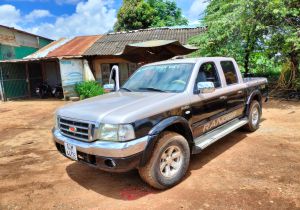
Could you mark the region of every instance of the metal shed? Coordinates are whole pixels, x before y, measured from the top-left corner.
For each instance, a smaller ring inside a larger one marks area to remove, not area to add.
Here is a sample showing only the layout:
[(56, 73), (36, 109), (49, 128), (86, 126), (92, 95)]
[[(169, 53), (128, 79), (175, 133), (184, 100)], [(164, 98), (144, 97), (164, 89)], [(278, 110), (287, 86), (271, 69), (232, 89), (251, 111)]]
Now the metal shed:
[[(54, 86), (62, 82), (62, 77), (65, 78), (64, 74), (66, 64), (70, 63), (79, 66), (76, 71), (80, 71), (83, 76), (83, 66), (82, 53), (96, 41), (101, 36), (81, 36), (73, 39), (63, 38), (55, 41), (23, 59), (19, 59), (0, 61), (0, 95), (2, 100), (8, 100), (18, 98), (31, 97), (35, 97), (35, 89), (42, 81), (46, 81), (50, 86)], [(66, 88), (66, 94), (71, 94), (72, 88), (64, 87), (64, 92)]]

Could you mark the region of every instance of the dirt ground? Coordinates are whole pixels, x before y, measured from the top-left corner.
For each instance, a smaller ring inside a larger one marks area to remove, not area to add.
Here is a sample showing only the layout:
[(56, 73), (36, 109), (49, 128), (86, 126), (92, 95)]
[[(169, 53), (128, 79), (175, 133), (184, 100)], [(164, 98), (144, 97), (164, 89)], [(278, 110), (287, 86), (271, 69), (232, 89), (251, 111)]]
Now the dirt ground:
[(61, 101), (21, 101), (0, 103), (0, 209), (163, 209), (300, 209), (300, 102), (271, 101), (264, 106), (261, 128), (254, 133), (249, 134), (242, 131), (236, 131), (208, 148), (201, 154), (193, 156), (188, 173), (182, 183), (171, 189), (164, 191), (157, 191), (144, 184), (139, 177), (137, 171), (121, 174), (107, 173), (72, 161), (64, 157), (57, 152), (51, 138), (51, 130), (53, 123), (53, 113), (56, 108), (66, 103)]

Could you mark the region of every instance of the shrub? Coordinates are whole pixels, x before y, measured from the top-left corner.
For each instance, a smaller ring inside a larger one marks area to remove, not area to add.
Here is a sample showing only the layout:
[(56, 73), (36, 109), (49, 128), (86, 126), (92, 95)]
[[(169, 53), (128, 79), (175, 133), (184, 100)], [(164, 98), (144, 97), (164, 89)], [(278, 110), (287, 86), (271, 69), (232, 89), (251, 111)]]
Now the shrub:
[(251, 73), (256, 76), (259, 76), (266, 77), (269, 79), (273, 79), (277, 80), (279, 78), (281, 70), (281, 65), (280, 65), (276, 62), (274, 58), (272, 59), (268, 58), (267, 56), (262, 53), (256, 53), (252, 55), (251, 62), (252, 63), (251, 68)]
[(293, 81), (293, 85), (295, 90), (296, 91), (300, 92), (300, 78), (298, 78)]
[(83, 99), (92, 97), (104, 94), (104, 89), (95, 81), (83, 81), (85, 82), (77, 83), (75, 86), (75, 90), (80, 97), (81, 101)]

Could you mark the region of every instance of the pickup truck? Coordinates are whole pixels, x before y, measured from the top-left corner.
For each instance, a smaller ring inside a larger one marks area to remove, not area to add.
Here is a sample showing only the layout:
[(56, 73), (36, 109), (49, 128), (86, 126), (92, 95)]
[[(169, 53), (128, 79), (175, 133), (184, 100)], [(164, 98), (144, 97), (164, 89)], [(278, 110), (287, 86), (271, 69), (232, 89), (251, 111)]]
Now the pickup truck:
[(259, 128), (262, 112), (262, 102), (267, 99), (267, 78), (243, 78), (235, 59), (223, 57), (203, 57), (201, 58), (177, 59), (143, 65), (117, 91), (66, 105), (58, 109), (56, 113), (53, 131), (54, 142), (58, 151), (66, 157), (106, 171), (122, 172), (137, 168), (142, 179), (154, 188), (161, 189), (169, 188), (180, 182), (188, 170), (191, 155), (196, 154), (223, 137), (237, 129), (242, 127), (248, 131), (253, 132)]

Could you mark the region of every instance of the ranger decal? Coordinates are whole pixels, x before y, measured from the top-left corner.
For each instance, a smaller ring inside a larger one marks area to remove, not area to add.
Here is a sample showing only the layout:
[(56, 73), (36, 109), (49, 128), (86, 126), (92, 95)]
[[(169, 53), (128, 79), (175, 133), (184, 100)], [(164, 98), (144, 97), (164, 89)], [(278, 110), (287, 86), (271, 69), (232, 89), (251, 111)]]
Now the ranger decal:
[(207, 123), (203, 126), (203, 133), (204, 133), (220, 125), (224, 124), (224, 123), (233, 119), (239, 116), (240, 113), (238, 111), (234, 111), (234, 112), (229, 113), (218, 118)]

